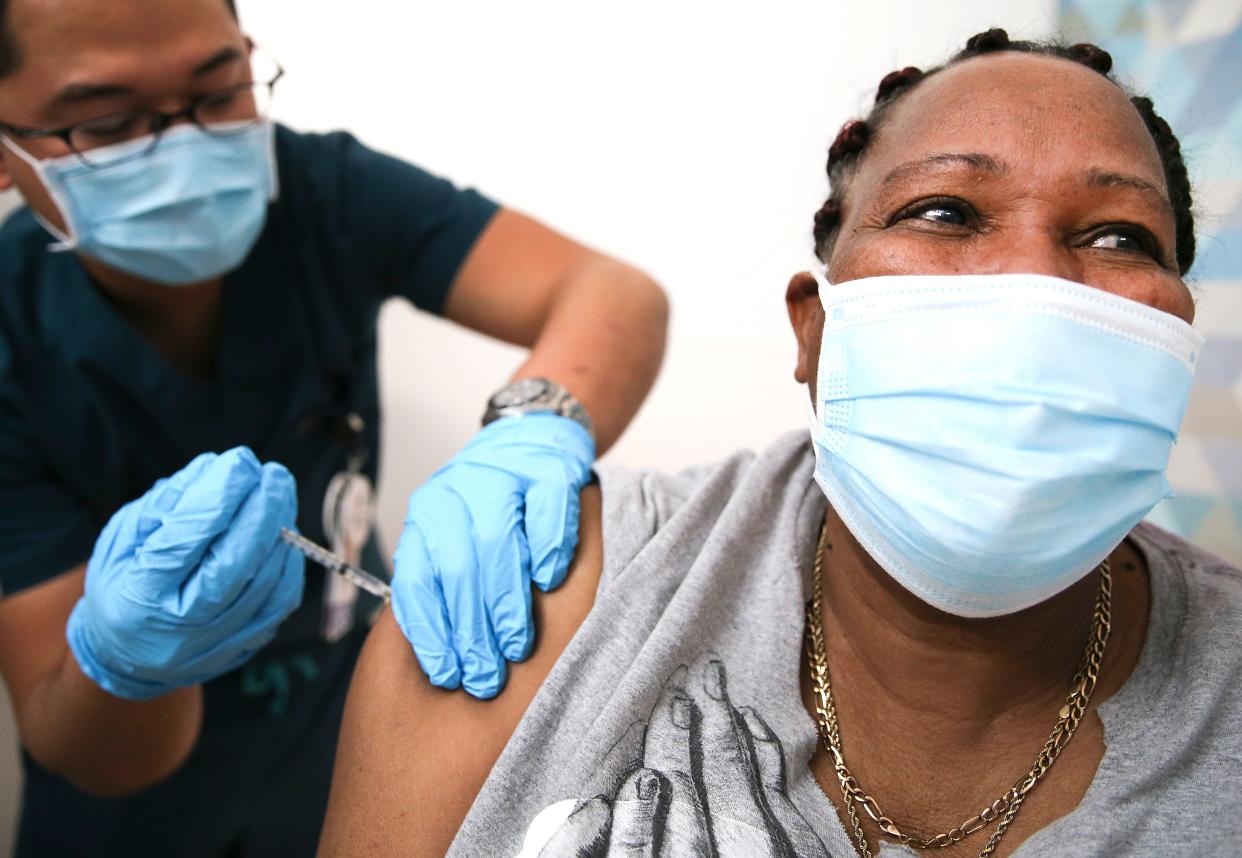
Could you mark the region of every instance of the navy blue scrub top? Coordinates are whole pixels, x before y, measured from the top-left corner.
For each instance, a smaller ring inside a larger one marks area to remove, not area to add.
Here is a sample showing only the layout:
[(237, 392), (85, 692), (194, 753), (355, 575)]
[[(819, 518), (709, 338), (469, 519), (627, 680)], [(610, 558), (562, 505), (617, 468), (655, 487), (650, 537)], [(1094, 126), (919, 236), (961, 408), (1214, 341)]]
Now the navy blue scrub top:
[[(24, 208), (0, 227), (0, 598), (50, 579), (88, 560), (99, 531), (116, 510), (202, 453), (248, 444), (262, 461), (281, 461), (297, 477), (300, 530), (323, 544), (322, 507), (325, 488), (359, 443), (368, 455), (362, 469), (374, 480), (378, 465), (377, 313), (384, 299), (401, 295), (428, 312), (441, 313), (456, 272), (498, 207), (473, 190), (462, 190), (409, 164), (368, 150), (348, 134), (302, 135), (282, 127), (275, 132), (280, 189), (261, 237), (243, 265), (225, 278), (214, 377), (206, 382), (181, 373), (129, 326), (92, 283), (73, 254), (47, 252), (50, 237)], [(332, 645), (321, 639), (323, 571), (309, 564), (304, 602), (272, 643), (244, 668), (206, 685), (204, 737), (182, 773), (131, 801), (92, 801), (28, 760), (19, 854), (302, 854), (297, 844), (318, 833), (344, 691), (363, 629)], [(351, 441), (340, 431), (349, 413), (366, 421), (362, 437)], [(363, 560), (375, 572), (383, 569), (373, 540)], [(250, 845), (278, 835), (279, 853)], [(209, 795), (198, 796), (207, 780), (218, 781)]]

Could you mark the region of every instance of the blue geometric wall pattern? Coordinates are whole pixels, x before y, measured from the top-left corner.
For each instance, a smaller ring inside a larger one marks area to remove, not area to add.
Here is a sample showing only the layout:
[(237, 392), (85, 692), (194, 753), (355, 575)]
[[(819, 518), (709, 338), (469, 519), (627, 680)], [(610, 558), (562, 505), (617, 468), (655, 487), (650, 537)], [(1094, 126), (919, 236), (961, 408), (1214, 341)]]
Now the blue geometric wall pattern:
[(1159, 505), (1149, 517), (1157, 523), (1242, 566), (1242, 0), (1061, 0), (1059, 28), (1066, 40), (1095, 42), (1112, 53), (1118, 78), (1150, 96), (1181, 139), (1195, 192), (1198, 254), (1188, 279), (1198, 298), (1196, 325), (1207, 337), (1182, 435), (1170, 463), (1169, 478), (1178, 496)]

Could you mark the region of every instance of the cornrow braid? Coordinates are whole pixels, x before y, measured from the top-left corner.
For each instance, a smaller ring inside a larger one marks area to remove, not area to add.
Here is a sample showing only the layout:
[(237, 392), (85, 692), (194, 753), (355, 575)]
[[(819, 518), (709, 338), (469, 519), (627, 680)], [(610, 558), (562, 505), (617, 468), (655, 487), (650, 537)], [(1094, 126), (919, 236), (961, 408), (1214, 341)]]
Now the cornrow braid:
[(814, 215), (813, 235), (817, 248), (826, 244), (839, 225), (840, 209), (838, 202), (830, 197)]
[(844, 161), (857, 155), (864, 149), (870, 138), (871, 130), (867, 120), (849, 120), (841, 129), (829, 150), (828, 159), (828, 167), (830, 171)]
[(869, 124), (863, 120), (850, 120), (842, 127), (829, 150), (827, 170), (834, 190), (814, 216), (813, 236), (815, 241), (817, 255), (826, 260), (827, 250), (835, 236), (840, 219), (842, 193), (837, 192), (838, 180), (833, 178), (842, 176), (848, 167), (858, 159), (870, 138), (871, 132)]
[(967, 41), (964, 53), (980, 54), (1009, 49), (1011, 44), (1007, 31), (1000, 28), (992, 28), (970, 37)]
[(1133, 96), (1130, 101), (1138, 111), (1155, 143), (1163, 166), (1167, 186), (1174, 214), (1176, 230), (1176, 257), (1180, 273), (1184, 275), (1192, 266), (1196, 251), (1196, 241), (1194, 231), (1193, 202), (1189, 174), (1182, 155), (1180, 142), (1167, 122), (1156, 113), (1151, 99), (1145, 96)]
[(1086, 43), (1077, 43), (1068, 49), (1070, 56), (1078, 62), (1103, 75), (1108, 75), (1112, 69), (1113, 61), (1111, 55), (1106, 51), (1092, 44)]
[(906, 67), (888, 74), (880, 81), (875, 101), (877, 105), (889, 99), (900, 90), (919, 82), (924, 76), (922, 70), (916, 67)]
[[(840, 222), (845, 196), (852, 178), (869, 142), (883, 124), (895, 103), (925, 79), (964, 60), (1005, 51), (1017, 52), (1068, 59), (1091, 69), (1125, 90), (1112, 75), (1113, 59), (1107, 51), (1093, 44), (1081, 43), (1068, 46), (1054, 42), (1012, 41), (1005, 29), (993, 28), (970, 37), (964, 48), (943, 64), (925, 71), (911, 66), (891, 72), (880, 81), (873, 108), (866, 118), (849, 120), (841, 129), (830, 148), (826, 167), (831, 189), (828, 198), (814, 216), (815, 252), (822, 261), (827, 262)], [(1179, 141), (1166, 121), (1157, 114), (1151, 100), (1144, 96), (1131, 96), (1130, 100), (1142, 119), (1155, 144), (1160, 157), (1174, 213), (1176, 229), (1176, 258), (1180, 273), (1184, 275), (1192, 266), (1195, 254), (1195, 243), (1191, 188)]]

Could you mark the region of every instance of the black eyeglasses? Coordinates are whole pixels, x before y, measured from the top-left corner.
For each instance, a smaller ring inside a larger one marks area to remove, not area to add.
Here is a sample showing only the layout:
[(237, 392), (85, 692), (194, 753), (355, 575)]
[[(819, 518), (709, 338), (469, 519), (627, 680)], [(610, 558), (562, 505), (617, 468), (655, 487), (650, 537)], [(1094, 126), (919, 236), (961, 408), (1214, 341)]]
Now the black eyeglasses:
[(275, 86), (285, 72), (275, 60), (270, 60), (273, 71), (265, 80), (240, 83), (222, 90), (199, 97), (183, 110), (174, 112), (147, 110), (133, 110), (106, 115), (65, 127), (53, 129), (34, 129), (0, 123), (0, 131), (18, 139), (59, 138), (87, 166), (117, 163), (116, 159), (92, 160), (92, 151), (150, 136), (149, 144), (127, 156), (124, 160), (145, 156), (156, 147), (163, 133), (177, 120), (188, 119), (206, 134), (218, 137), (236, 136), (265, 120), (269, 115)]

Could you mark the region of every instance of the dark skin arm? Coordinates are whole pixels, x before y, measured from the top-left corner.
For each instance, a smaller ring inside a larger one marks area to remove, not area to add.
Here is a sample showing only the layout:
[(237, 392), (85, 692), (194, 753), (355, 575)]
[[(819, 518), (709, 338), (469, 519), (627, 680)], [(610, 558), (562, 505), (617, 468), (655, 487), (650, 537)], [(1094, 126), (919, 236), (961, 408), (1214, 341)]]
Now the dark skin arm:
[(330, 800), (319, 849), (319, 856), (441, 856), (446, 852), (494, 764), (551, 669), (592, 608), (602, 568), (601, 495), (597, 485), (583, 490), (579, 547), (565, 584), (551, 593), (534, 592), (533, 608), (539, 636), (530, 659), (513, 665), (505, 693), (488, 702), (431, 686), (388, 610), (379, 618), (360, 656), (349, 693), (337, 754)]
[(82, 673), (67, 643), (64, 630), (70, 613), (83, 591), (85, 567), (80, 566), (44, 583), (0, 600), (0, 669), (12, 699), (22, 744), (40, 765), (72, 782), (80, 790), (103, 797), (116, 797), (131, 793), (167, 777), (186, 759), (196, 741), (202, 719), (201, 687), (184, 688), (150, 701), (132, 701), (110, 695)]

